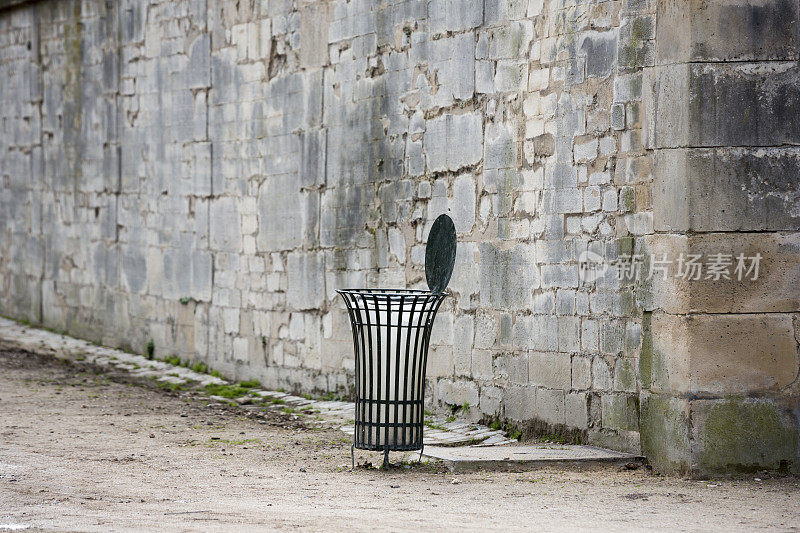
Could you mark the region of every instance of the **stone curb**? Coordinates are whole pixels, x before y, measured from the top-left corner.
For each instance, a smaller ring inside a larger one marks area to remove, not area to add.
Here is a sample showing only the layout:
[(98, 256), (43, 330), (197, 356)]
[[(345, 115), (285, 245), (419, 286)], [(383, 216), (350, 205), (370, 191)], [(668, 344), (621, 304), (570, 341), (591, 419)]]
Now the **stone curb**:
[(635, 469), (645, 464), (647, 460), (643, 457), (593, 446), (577, 445), (536, 444), (499, 448), (475, 447), (477, 446), (450, 448), (431, 446), (424, 449), (423, 456), (431, 460), (440, 460), (451, 473), (459, 473), (483, 470), (500, 471), (521, 471), (534, 470), (546, 467), (576, 470), (594, 470), (624, 467)]

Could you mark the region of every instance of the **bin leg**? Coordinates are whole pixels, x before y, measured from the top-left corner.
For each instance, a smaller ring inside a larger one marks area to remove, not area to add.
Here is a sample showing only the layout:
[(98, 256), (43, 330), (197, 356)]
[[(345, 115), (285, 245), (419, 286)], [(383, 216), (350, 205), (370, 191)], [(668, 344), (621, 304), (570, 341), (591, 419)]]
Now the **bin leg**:
[(420, 450), (420, 454), (418, 462), (421, 464), (422, 456), (423, 456), (424, 446), (424, 442), (421, 446)]
[(355, 465), (354, 460), (354, 446), (355, 445), (351, 444), (351, 469), (355, 470), (354, 469)]
[(384, 451), (384, 469), (388, 471), (389, 467), (389, 450), (387, 446)]

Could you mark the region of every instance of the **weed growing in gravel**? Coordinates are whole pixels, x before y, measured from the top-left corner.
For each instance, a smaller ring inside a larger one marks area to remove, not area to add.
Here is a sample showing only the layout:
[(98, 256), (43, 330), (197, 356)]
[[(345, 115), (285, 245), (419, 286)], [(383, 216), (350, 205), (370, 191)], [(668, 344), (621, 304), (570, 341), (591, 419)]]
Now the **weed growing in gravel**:
[(163, 359), (162, 361), (168, 364), (175, 366), (181, 366), (181, 358), (175, 355), (173, 355)]
[(241, 384), (209, 384), (204, 387), (204, 390), (210, 395), (218, 396), (226, 398), (238, 398), (247, 395), (252, 387), (246, 387)]
[(164, 390), (171, 392), (177, 392), (183, 390), (184, 386), (180, 384), (168, 382), (158, 382), (158, 387)]
[(431, 429), (445, 431), (448, 429), (443, 426), (439, 425), (429, 421), (425, 421), (425, 426)]

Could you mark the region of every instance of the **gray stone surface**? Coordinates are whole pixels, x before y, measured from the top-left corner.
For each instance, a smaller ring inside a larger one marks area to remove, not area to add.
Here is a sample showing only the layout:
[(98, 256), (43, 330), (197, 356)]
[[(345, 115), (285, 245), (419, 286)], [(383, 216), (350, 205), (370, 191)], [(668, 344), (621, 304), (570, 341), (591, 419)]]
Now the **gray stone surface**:
[(642, 464), (643, 458), (636, 455), (619, 452), (592, 446), (543, 444), (494, 447), (468, 446), (464, 447), (448, 447), (426, 446), (422, 455), (430, 458), (441, 460), (453, 473), (480, 470), (529, 470), (556, 466), (589, 469), (608, 467), (616, 468), (627, 463)]

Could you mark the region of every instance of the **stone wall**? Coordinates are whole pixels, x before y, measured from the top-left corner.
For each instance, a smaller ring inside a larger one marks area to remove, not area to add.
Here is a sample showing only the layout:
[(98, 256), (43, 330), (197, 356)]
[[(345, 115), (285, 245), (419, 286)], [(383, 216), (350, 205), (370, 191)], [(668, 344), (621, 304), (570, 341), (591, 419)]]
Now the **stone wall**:
[[(260, 379), (266, 387), (347, 394), (352, 386), (352, 336), (336, 287), (424, 287), (424, 241), (433, 219), (447, 211), (454, 220), (460, 241), (451, 295), (440, 312), (429, 358), (429, 394), (436, 406), (469, 407), (468, 416), (506, 418), (536, 433), (556, 433), (629, 451), (644, 450), (662, 470), (693, 470), (749, 464), (797, 464), (796, 396), (798, 305), (798, 193), (796, 141), (796, 2), (507, 0), (352, 1), (50, 0), (0, 10), (0, 288), (0, 309), (4, 314), (140, 353), (152, 338), (158, 355), (201, 360), (231, 377)], [(724, 250), (768, 253), (760, 281), (750, 284), (619, 279), (612, 268), (596, 279), (580, 276), (579, 261), (589, 250), (610, 261), (636, 253), (718, 252)], [(787, 444), (764, 443), (757, 458), (743, 447), (718, 463), (719, 442), (737, 441), (726, 421), (745, 417), (751, 441), (765, 423)]]
[(658, 27), (652, 65), (644, 76), (645, 146), (654, 158), (653, 206), (655, 235), (642, 240), (641, 248), (657, 254), (728, 254), (734, 261), (739, 254), (763, 256), (758, 279), (740, 283), (739, 278), (685, 282), (655, 277), (638, 292), (647, 332), (641, 365), (643, 450), (665, 470), (704, 471), (749, 470), (761, 467), (797, 470), (800, 403), (798, 343), (800, 336), (800, 186), (799, 120), (800, 82), (798, 67), (798, 2), (791, 0), (737, 2), (721, 1), (658, 2)]

